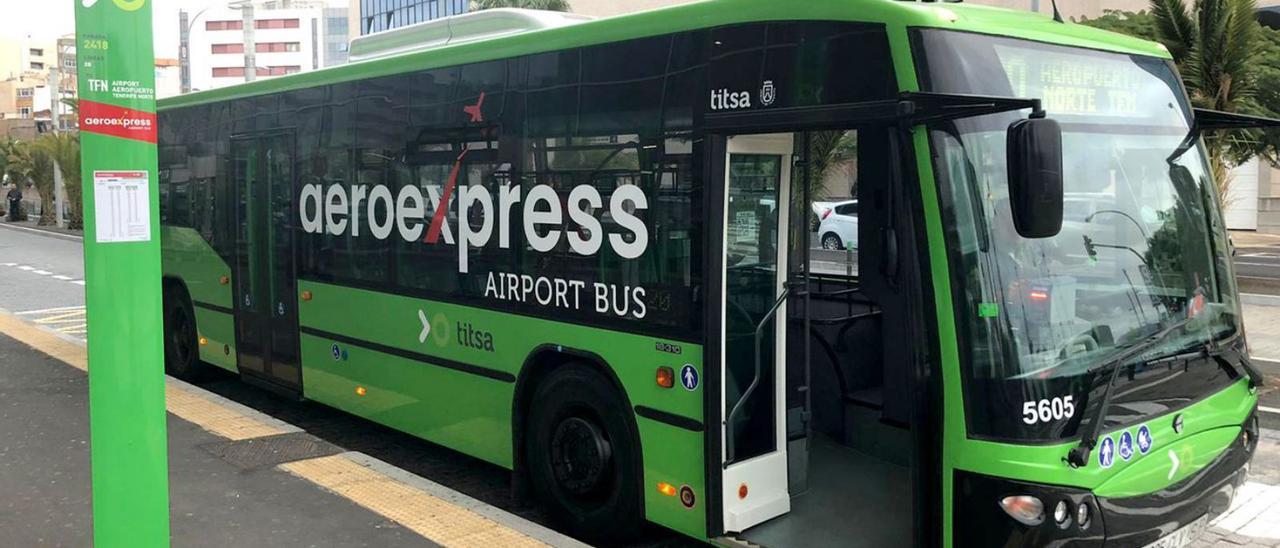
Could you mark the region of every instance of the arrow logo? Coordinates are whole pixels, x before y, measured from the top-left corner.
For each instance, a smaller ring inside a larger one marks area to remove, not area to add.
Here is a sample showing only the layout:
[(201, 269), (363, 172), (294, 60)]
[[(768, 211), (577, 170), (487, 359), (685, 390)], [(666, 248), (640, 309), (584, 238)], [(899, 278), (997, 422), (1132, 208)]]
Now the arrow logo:
[(419, 342), (424, 344), (431, 330), (431, 326), (424, 311), (419, 308), (418, 314), (422, 327), (422, 329), (419, 335)]
[(1170, 449), (1168, 452), (1168, 455), (1172, 463), (1170, 470), (1166, 479), (1171, 481), (1180, 465), (1180, 462), (1174, 450)]

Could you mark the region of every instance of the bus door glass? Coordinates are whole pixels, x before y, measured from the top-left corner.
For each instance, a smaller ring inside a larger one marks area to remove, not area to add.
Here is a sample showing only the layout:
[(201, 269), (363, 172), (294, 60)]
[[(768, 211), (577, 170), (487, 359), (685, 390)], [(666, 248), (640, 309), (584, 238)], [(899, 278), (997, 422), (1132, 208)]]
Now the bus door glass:
[(783, 227), (787, 226), (789, 185), (794, 138), (789, 134), (732, 136), (727, 145), (724, 235), (724, 347), (722, 351), (723, 465), (724, 530), (738, 532), (790, 511), (785, 433), (782, 355), (785, 331), (776, 319), (787, 317), (783, 295), (787, 247)]
[(301, 380), (299, 368), (293, 233), (295, 214), (292, 206), (293, 186), (293, 136), (286, 133), (232, 140), (232, 165), (236, 194), (236, 248), (234, 266), (235, 282), (236, 337), (239, 367), (243, 373), (263, 378), (289, 388), (299, 388)]

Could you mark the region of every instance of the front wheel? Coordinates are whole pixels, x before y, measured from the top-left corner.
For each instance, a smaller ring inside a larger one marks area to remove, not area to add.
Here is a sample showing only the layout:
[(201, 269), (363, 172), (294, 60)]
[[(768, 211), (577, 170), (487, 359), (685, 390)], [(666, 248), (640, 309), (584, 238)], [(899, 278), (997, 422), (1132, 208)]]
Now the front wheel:
[(835, 233), (828, 233), (822, 237), (822, 248), (826, 250), (839, 250), (843, 248), (841, 240)]
[(186, 380), (197, 380), (204, 372), (204, 366), (199, 357), (198, 337), (194, 315), (190, 301), (185, 291), (179, 288), (166, 288), (164, 295), (164, 362), (166, 374)]
[(526, 453), (532, 485), (539, 498), (554, 519), (577, 536), (593, 542), (611, 543), (635, 537), (643, 525), (642, 470), (638, 444), (627, 406), (608, 378), (584, 364), (571, 363), (561, 366), (538, 386), (532, 402), (526, 438)]

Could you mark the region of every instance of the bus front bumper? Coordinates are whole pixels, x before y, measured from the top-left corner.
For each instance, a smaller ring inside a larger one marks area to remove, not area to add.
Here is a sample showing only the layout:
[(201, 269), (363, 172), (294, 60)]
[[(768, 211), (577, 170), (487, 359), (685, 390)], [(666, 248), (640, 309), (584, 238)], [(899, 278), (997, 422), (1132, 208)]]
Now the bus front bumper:
[[(1236, 439), (1209, 464), (1191, 476), (1157, 491), (1133, 497), (1113, 498), (1099, 497), (1086, 490), (1055, 485), (1038, 484), (957, 471), (955, 481), (954, 546), (1051, 547), (1143, 547), (1189, 527), (1194, 533), (1212, 518), (1228, 509), (1235, 494), (1247, 477), (1249, 462), (1257, 445), (1258, 431), (1256, 412), (1245, 421)], [(1014, 494), (1032, 494), (1045, 503), (1045, 517), (1042, 524), (1030, 525), (1017, 522), (1003, 511), (995, 501)], [(1065, 501), (1073, 511), (1065, 524), (1055, 522), (1052, 509), (1060, 501)], [(1074, 517), (1080, 505), (1088, 507), (1089, 522), (1083, 527)]]

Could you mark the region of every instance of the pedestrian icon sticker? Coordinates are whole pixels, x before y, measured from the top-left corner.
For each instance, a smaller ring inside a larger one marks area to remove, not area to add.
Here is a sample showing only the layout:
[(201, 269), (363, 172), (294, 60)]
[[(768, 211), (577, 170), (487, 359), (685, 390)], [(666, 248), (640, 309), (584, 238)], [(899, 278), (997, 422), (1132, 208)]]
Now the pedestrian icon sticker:
[(1144, 425), (1139, 428), (1137, 435), (1137, 447), (1141, 454), (1146, 454), (1151, 448), (1153, 444), (1153, 441), (1148, 427)]
[(1130, 432), (1124, 430), (1119, 439), (1119, 447), (1118, 449), (1120, 457), (1125, 461), (1130, 460), (1134, 455), (1133, 438)]
[(341, 357), (341, 350), (338, 344), (334, 343), (331, 348), (331, 353), (334, 360), (339, 360)]
[(1102, 468), (1107, 468), (1111, 467), (1114, 461), (1115, 451), (1115, 445), (1113, 439), (1109, 436), (1104, 438), (1099, 445), (1098, 455), (1099, 463)]
[(692, 364), (687, 364), (682, 367), (680, 375), (682, 384), (686, 390), (691, 391), (695, 390), (698, 386), (699, 382), (699, 377), (696, 369)]

